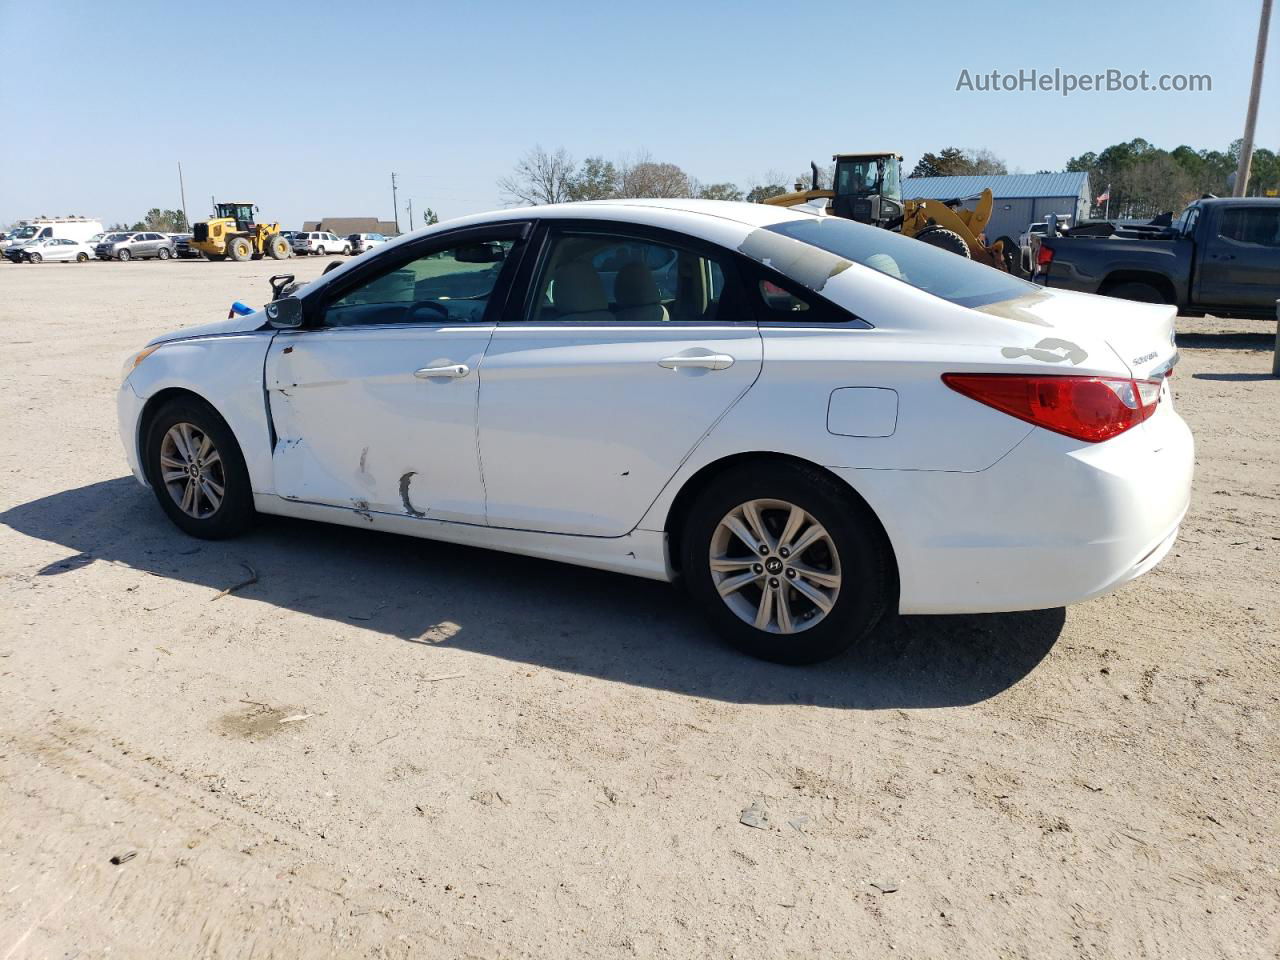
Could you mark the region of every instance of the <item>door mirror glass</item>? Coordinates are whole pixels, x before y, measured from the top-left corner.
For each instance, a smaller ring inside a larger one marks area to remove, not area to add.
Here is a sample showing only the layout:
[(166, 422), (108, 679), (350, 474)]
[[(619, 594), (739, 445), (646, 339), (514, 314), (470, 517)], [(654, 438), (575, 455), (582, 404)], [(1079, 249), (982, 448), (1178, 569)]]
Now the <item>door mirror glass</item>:
[(266, 307), (266, 314), (271, 327), (287, 329), (300, 327), (303, 322), (303, 313), (301, 300), (293, 296), (275, 300)]

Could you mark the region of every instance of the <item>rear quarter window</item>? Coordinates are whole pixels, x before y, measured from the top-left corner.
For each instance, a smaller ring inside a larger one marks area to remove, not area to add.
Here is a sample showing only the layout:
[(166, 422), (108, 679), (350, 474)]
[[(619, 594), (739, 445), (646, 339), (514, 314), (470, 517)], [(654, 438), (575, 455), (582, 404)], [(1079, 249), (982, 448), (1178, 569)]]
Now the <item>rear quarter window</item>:
[[(1038, 292), (1039, 286), (906, 236), (837, 217), (827, 216), (784, 221), (753, 231), (739, 249), (742, 253), (818, 292), (827, 280), (853, 263), (862, 265), (945, 300), (965, 307), (977, 307)], [(830, 255), (826, 260), (804, 253), (796, 244), (816, 248)]]

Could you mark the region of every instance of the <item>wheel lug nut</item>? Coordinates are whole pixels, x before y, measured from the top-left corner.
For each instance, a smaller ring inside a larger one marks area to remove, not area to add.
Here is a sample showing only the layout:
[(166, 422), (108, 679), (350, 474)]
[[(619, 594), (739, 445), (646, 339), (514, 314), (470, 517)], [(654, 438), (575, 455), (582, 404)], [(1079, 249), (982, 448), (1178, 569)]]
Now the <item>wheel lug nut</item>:
[(774, 589), (779, 588), (779, 580), (776, 578), (770, 578), (769, 582), (769, 586)]
[(765, 544), (760, 544), (759, 551), (762, 556), (768, 555), (770, 551), (768, 546)]
[(786, 575), (788, 579), (794, 579), (797, 575), (796, 570), (792, 568), (788, 568), (786, 571)]
[(754, 564), (752, 569), (754, 573), (759, 574), (763, 572), (763, 566), (760, 564)]
[(781, 557), (785, 558), (789, 557), (790, 553), (789, 549), (784, 547), (779, 552)]

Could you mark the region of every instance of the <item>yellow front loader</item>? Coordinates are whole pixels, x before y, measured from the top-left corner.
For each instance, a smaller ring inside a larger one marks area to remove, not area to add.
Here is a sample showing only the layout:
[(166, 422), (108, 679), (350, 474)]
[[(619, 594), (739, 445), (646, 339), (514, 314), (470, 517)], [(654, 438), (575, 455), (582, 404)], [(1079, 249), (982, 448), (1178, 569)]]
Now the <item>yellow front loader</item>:
[(988, 244), (983, 233), (992, 215), (993, 197), (989, 188), (982, 191), (973, 210), (966, 209), (962, 203), (971, 198), (903, 200), (901, 193), (901, 156), (892, 151), (835, 155), (834, 189), (818, 189), (818, 166), (812, 163), (813, 183), (809, 190), (801, 189), (765, 200), (767, 204), (785, 206), (826, 202), (824, 206), (830, 214), (893, 230), (1001, 270), (1018, 272), (1019, 251), (1007, 248), (1003, 240)]
[(277, 260), (284, 259), (292, 255), (292, 249), (287, 239), (281, 235), (278, 223), (257, 223), (254, 219), (259, 207), (251, 203), (215, 203), (215, 217), (207, 221), (194, 224), (191, 246), (211, 260), (231, 259), (238, 262), (258, 259), (265, 255)]

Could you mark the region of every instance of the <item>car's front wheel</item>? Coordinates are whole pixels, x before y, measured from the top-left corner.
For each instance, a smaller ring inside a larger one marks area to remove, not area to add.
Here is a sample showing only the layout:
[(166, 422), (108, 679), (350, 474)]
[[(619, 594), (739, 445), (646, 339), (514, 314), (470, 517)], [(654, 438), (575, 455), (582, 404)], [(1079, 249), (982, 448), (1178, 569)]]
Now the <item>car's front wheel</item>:
[(117, 260), (121, 262), (125, 262), (129, 261), (131, 256), (130, 251), (126, 249), (119, 250), (116, 255)]
[(89, 259), (88, 254), (81, 252), (76, 255), (76, 263), (86, 263)]
[(255, 515), (249, 478), (240, 448), (232, 432), (220, 415), (204, 402), (192, 397), (175, 399), (163, 405), (150, 420), (145, 431), (144, 461), (148, 479), (162, 509), (178, 527), (191, 535), (205, 539), (222, 539), (241, 533), (251, 525)]
[(32, 252), (27, 255), (29, 262), (34, 263), (38, 263), (42, 262), (42, 255), (36, 252)]
[(162, 247), (157, 250), (157, 258), (161, 260), (168, 260), (171, 256), (169, 249), (165, 247)]
[(719, 476), (698, 496), (689, 513), (682, 539), (682, 569), (689, 591), (713, 625), (727, 640), (754, 656), (779, 663), (806, 664), (830, 658), (864, 638), (877, 623), (885, 610), (891, 579), (891, 558), (882, 533), (864, 506), (832, 476), (799, 464), (771, 464), (736, 467)]

